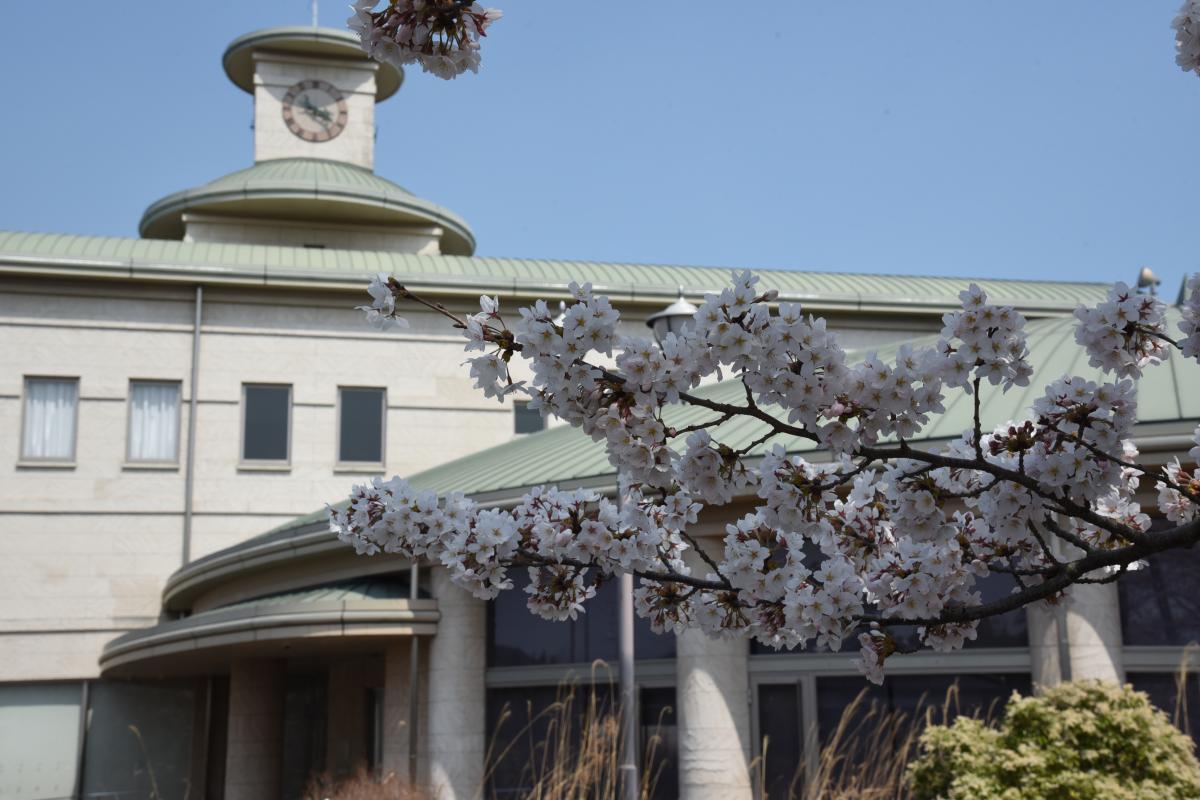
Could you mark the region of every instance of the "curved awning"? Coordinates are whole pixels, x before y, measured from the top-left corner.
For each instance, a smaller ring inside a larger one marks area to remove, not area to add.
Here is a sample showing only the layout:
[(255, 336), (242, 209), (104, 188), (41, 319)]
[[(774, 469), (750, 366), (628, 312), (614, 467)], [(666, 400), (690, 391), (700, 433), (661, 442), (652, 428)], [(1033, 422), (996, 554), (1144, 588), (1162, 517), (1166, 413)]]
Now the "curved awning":
[(301, 657), (308, 654), (377, 649), (381, 638), (435, 635), (440, 615), (436, 599), (408, 599), (406, 582), (385, 576), (375, 576), (285, 592), (233, 604), (125, 634), (106, 644), (99, 660), (102, 673), (108, 676), (204, 674), (222, 670), (231, 660), (248, 658)]

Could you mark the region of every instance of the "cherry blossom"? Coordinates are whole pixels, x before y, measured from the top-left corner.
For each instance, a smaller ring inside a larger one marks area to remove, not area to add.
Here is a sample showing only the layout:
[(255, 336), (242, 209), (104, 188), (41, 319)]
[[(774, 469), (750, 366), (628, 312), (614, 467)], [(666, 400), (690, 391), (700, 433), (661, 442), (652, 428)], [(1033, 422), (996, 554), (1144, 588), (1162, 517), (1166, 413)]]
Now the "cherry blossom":
[[(1115, 579), (1156, 551), (1200, 541), (1200, 482), (1190, 465), (1140, 466), (1131, 438), (1137, 417), (1136, 378), (1163, 359), (1168, 345), (1163, 304), (1118, 284), (1097, 307), (1078, 309), (1077, 339), (1107, 380), (1065, 375), (1036, 392), (1027, 417), (984, 429), (980, 395), (1028, 386), (1032, 374), (1023, 316), (973, 285), (962, 292), (934, 342), (905, 344), (884, 352), (848, 355), (825, 324), (740, 271), (722, 291), (705, 296), (690, 324), (660, 343), (619, 334), (620, 314), (588, 284), (568, 287), (573, 301), (561, 316), (541, 300), (510, 314), (485, 295), (477, 313), (461, 316), (415, 295), (394, 279), (379, 275), (371, 284), (370, 323), (395, 322), (397, 300), (416, 302), (448, 318), (464, 335), (470, 374), (484, 395), (498, 399), (521, 392), (542, 415), (555, 415), (600, 442), (623, 480), (620, 503), (595, 491), (537, 488), (511, 508), (484, 508), (459, 494), (439, 498), (396, 478), (356, 487), (347, 506), (329, 509), (332, 530), (360, 553), (390, 552), (441, 564), (454, 582), (485, 600), (513, 587), (512, 568), (528, 571), (527, 604), (533, 613), (556, 621), (584, 614), (599, 584), (624, 571), (638, 576), (634, 608), (661, 633), (697, 628), (713, 636), (753, 638), (769, 647), (840, 649), (849, 640), (858, 644), (863, 674), (878, 682), (888, 658), (912, 648), (890, 632), (897, 626), (915, 627), (918, 646), (948, 652), (975, 638), (978, 620), (1042, 600), (1055, 600), (1074, 583)], [(966, 393), (974, 407), (970, 428), (938, 447), (924, 440), (932, 420), (945, 411), (948, 392)], [(752, 503), (727, 525), (720, 543), (703, 546), (689, 532), (704, 510)], [(1158, 493), (1157, 510), (1177, 528), (1153, 533), (1137, 494), (1143, 480)], [(984, 603), (978, 581), (996, 572), (1013, 577), (1013, 596)], [(738, 418), (762, 434), (732, 443), (724, 424)], [(1200, 284), (1193, 278), (1184, 319), (1194, 337)], [(509, 369), (522, 360), (531, 378), (517, 382)], [(1190, 456), (1200, 458), (1200, 429)]]
[(1196, 72), (1200, 75), (1200, 0), (1185, 0), (1172, 24), (1176, 37), (1176, 62), (1181, 69), (1188, 72)]
[(480, 65), (480, 38), (486, 35), (487, 28), (501, 16), (501, 11), (458, 0), (388, 0), (383, 9), (376, 11), (378, 0), (356, 0), (352, 6), (353, 14), (347, 22), (349, 28), (359, 35), (364, 51), (374, 59), (399, 67), (415, 63), (420, 64), (423, 70), (444, 79), (452, 79), (468, 70), (477, 73)]

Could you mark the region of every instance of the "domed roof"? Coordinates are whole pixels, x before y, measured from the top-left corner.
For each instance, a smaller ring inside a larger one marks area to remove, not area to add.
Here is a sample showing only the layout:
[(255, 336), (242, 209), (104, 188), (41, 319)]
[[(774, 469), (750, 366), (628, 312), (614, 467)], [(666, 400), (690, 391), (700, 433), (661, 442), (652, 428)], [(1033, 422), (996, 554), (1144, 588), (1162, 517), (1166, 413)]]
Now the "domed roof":
[(451, 211), (417, 197), (402, 187), (364, 168), (343, 162), (305, 158), (287, 158), (260, 162), (250, 167), (221, 177), (199, 187), (171, 194), (149, 205), (138, 225), (141, 237), (156, 239), (182, 239), (184, 232), (183, 214), (190, 211), (253, 218), (348, 223), (412, 225), (439, 225), (445, 230), (441, 243), (441, 252), (453, 255), (472, 255), (475, 245), (474, 236), (466, 222)]
[[(248, 33), (235, 39), (227, 48), (222, 59), (224, 70), (232, 82), (246, 92), (254, 93), (254, 73), (253, 52), (260, 51), (362, 62), (368, 60), (355, 35), (346, 30), (327, 28), (293, 26), (269, 28)], [(395, 94), (403, 82), (403, 70), (388, 64), (379, 64), (376, 74), (376, 101), (380, 102)]]

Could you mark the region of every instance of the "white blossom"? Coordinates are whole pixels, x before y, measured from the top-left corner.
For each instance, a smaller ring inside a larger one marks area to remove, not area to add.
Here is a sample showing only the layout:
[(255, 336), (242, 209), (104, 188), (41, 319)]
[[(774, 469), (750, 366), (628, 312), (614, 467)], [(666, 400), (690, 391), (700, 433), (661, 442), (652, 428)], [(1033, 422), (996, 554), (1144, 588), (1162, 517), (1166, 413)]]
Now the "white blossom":
[(1185, 0), (1172, 23), (1176, 38), (1176, 63), (1183, 71), (1200, 73), (1200, 0)]
[[(752, 637), (771, 647), (840, 649), (848, 639), (859, 642), (861, 670), (872, 680), (882, 680), (884, 661), (897, 650), (889, 626), (914, 624), (921, 646), (941, 651), (959, 649), (977, 636), (977, 621), (964, 621), (959, 611), (982, 605), (977, 583), (994, 571), (1017, 572), (1033, 588), (1061, 565), (1045, 544), (1060, 535), (1093, 553), (1120, 548), (1149, 531), (1150, 518), (1135, 499), (1143, 475), (1131, 437), (1137, 416), (1135, 379), (1162, 359), (1166, 345), (1163, 304), (1117, 285), (1099, 306), (1077, 310), (1077, 337), (1095, 364), (1117, 375), (1108, 383), (1065, 375), (1036, 392), (1027, 417), (985, 429), (980, 421), (944, 446), (921, 452), (911, 447), (944, 406), (947, 389), (974, 394), (1028, 385), (1032, 373), (1023, 317), (973, 285), (960, 295), (960, 308), (945, 314), (936, 346), (900, 345), (888, 359), (874, 352), (851, 361), (822, 321), (760, 286), (756, 275), (734, 272), (729, 287), (705, 297), (689, 326), (660, 343), (618, 335), (619, 313), (589, 285), (568, 287), (573, 302), (560, 316), (539, 300), (505, 317), (496, 298), (481, 297), (479, 312), (455, 319), (463, 331), (470, 374), (484, 395), (499, 399), (523, 391), (542, 414), (558, 416), (602, 444), (623, 481), (624, 504), (588, 490), (533, 489), (512, 509), (486, 509), (461, 496), (418, 491), (400, 478), (355, 487), (348, 506), (330, 510), (331, 528), (360, 554), (395, 553), (444, 565), (453, 581), (485, 600), (511, 587), (510, 567), (527, 568), (529, 610), (547, 619), (573, 619), (585, 611), (599, 583), (622, 571), (639, 574), (634, 607), (659, 632), (701, 628), (711, 635)], [(1200, 478), (1177, 461), (1152, 476), (1160, 513), (1178, 525), (1199, 518)], [(754, 498), (726, 528), (718, 553), (694, 553), (690, 531), (704, 506), (724, 506)], [(369, 320), (392, 320), (402, 288), (382, 274), (370, 286)], [(1195, 357), (1200, 315), (1200, 279), (1191, 279), (1182, 347)], [(730, 446), (723, 423), (732, 419), (767, 432), (750, 445)], [(809, 460), (773, 438), (783, 431), (825, 449), (824, 462)], [(720, 378), (737, 388), (735, 403), (716, 403), (700, 384)], [(684, 425), (672, 421), (678, 405), (692, 406), (710, 421)], [(531, 376), (526, 383), (512, 379), (510, 362), (521, 359)], [(1200, 458), (1199, 429), (1189, 458)]]
[(415, 63), (420, 64), (423, 70), (443, 79), (453, 79), (467, 70), (477, 74), (480, 64), (480, 41), (490, 25), (502, 16), (500, 10), (483, 8), (476, 3), (465, 5), (452, 0), (391, 0), (379, 11), (374, 10), (379, 0), (358, 0), (351, 6), (353, 14), (347, 22), (349, 29), (358, 34), (364, 51), (374, 59), (400, 67)]

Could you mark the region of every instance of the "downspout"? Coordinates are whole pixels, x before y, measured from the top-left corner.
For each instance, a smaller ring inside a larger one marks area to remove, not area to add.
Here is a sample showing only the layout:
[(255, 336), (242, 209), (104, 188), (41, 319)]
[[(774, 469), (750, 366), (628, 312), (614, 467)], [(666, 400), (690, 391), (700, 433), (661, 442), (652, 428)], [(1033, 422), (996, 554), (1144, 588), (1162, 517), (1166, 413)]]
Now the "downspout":
[(182, 543), (182, 565), (189, 564), (191, 557), (191, 552), (196, 436), (197, 424), (199, 356), (203, 300), (203, 287), (197, 284), (195, 294), (195, 312), (192, 339), (191, 370), (189, 389), (189, 410), (187, 436), (187, 451), (185, 471), (184, 517)]

